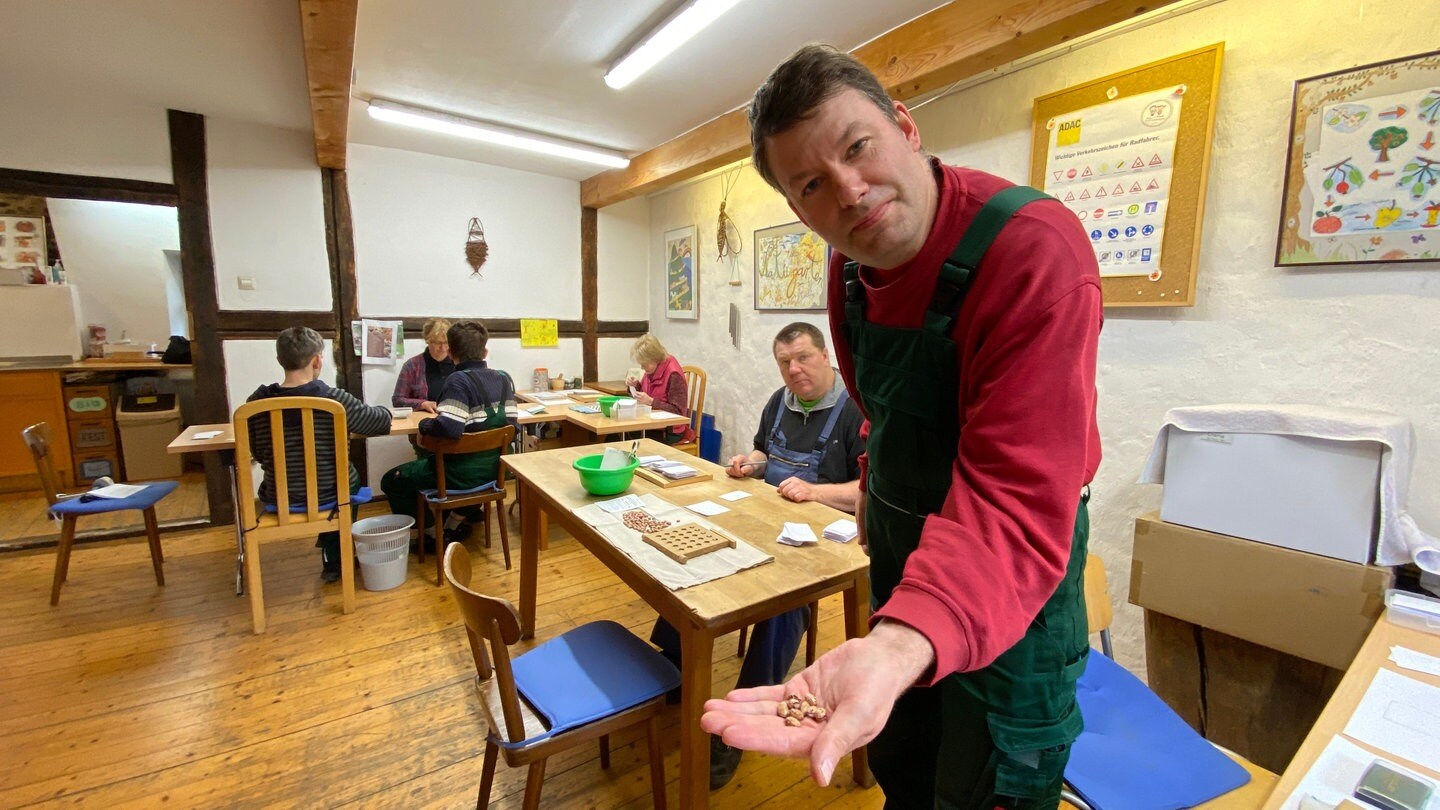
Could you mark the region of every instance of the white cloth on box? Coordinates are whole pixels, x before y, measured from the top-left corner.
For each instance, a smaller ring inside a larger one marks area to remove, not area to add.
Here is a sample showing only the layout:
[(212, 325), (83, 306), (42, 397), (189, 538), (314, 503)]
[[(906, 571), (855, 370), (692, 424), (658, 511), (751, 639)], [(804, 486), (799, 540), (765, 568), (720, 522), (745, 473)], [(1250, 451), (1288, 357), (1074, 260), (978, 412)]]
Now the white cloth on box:
[(1138, 483), (1164, 483), (1164, 469), (1170, 428), (1203, 433), (1257, 433), (1291, 435), (1338, 441), (1374, 441), (1382, 446), (1379, 487), (1380, 517), (1376, 564), (1388, 566), (1413, 562), (1426, 572), (1440, 573), (1440, 540), (1420, 529), (1405, 508), (1414, 459), (1414, 430), (1409, 420), (1389, 412), (1315, 405), (1224, 404), (1173, 408), (1167, 412)]
[(719, 527), (651, 494), (640, 495), (644, 511), (657, 519), (668, 521), (673, 525), (681, 523), (694, 523), (717, 532), (735, 541), (735, 548), (725, 548), (693, 558), (684, 564), (678, 563), (643, 540), (640, 533), (624, 525), (620, 515), (610, 514), (601, 509), (599, 503), (592, 503), (575, 510), (574, 514), (589, 525), (656, 579), (672, 590), (679, 590), (713, 580), (771, 561), (775, 559)]

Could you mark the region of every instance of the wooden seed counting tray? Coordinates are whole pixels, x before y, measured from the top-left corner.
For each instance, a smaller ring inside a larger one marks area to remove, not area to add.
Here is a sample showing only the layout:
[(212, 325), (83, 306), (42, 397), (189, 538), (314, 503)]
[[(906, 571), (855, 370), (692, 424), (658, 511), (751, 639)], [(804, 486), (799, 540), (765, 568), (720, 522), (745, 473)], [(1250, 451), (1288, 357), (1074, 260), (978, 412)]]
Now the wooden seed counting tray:
[(695, 523), (686, 523), (677, 525), (651, 533), (642, 534), (642, 539), (672, 559), (682, 564), (696, 557), (724, 548), (735, 548), (734, 540)]
[(713, 473), (707, 472), (697, 472), (696, 475), (684, 478), (672, 479), (656, 471), (643, 467), (638, 467), (635, 472), (638, 476), (662, 488), (670, 488), (705, 481), (713, 480)]

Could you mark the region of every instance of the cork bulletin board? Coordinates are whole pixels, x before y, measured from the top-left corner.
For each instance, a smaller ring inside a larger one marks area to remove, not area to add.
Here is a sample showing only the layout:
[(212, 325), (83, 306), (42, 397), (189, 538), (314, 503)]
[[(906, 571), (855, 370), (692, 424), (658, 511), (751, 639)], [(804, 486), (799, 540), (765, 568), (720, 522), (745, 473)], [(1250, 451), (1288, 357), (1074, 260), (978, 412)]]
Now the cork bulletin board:
[(1224, 43), (1217, 43), (1036, 98), (1034, 104), (1030, 182), (1075, 211), (1090, 236), (1100, 266), (1104, 305), (1108, 307), (1193, 306), (1200, 241)]

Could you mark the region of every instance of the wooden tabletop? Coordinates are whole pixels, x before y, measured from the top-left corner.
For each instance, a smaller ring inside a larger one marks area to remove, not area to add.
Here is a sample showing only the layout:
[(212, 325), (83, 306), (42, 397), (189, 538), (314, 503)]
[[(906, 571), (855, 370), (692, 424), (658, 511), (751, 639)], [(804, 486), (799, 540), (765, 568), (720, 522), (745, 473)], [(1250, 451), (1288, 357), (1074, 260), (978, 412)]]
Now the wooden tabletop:
[[(640, 451), (642, 455), (662, 455), (713, 474), (712, 480), (665, 489), (636, 476), (628, 492), (635, 494), (651, 493), (680, 507), (708, 499), (731, 510), (706, 519), (775, 558), (775, 562), (674, 592), (652, 580), (655, 586), (681, 605), (697, 621), (724, 633), (775, 613), (773, 602), (785, 595), (820, 589), (868, 570), (869, 559), (856, 543), (842, 544), (822, 538), (816, 546), (791, 547), (775, 542), (785, 522), (806, 522), (819, 537), (824, 527), (837, 520), (851, 516), (815, 502), (795, 503), (780, 497), (775, 488), (759, 479), (729, 479), (723, 468), (650, 439), (643, 439)], [(572, 465), (578, 457), (602, 452), (599, 444), (503, 456), (502, 463), (561, 507), (569, 511), (606, 498), (585, 492)], [(748, 492), (752, 496), (738, 501), (720, 500), (721, 495), (736, 490)], [(629, 441), (609, 444), (629, 450)]]
[(621, 380), (586, 382), (586, 387), (592, 388), (613, 395), (628, 395), (630, 391), (624, 379)]
[[(1391, 647), (1397, 645), (1433, 656), (1440, 656), (1440, 637), (1390, 622), (1388, 610), (1377, 622), (1349, 668), (1264, 806), (1265, 810), (1279, 808), (1296, 788), (1334, 736), (1342, 731), (1379, 670), (1387, 669), (1440, 689), (1440, 677), (1400, 668), (1389, 659)], [(1359, 747), (1409, 768), (1440, 782), (1440, 774), (1360, 741), (1345, 737)]]
[[(664, 418), (645, 417), (641, 418), (622, 419), (604, 416), (603, 413), (585, 414), (569, 410), (565, 417), (568, 423), (581, 427), (598, 436), (602, 436), (619, 433), (660, 429), (689, 423), (689, 418), (671, 414)], [(685, 456), (686, 459), (694, 459), (694, 456)]]
[[(172, 454), (233, 449), (235, 444), (232, 423), (227, 423), (190, 425), (167, 446), (167, 453)], [(392, 419), (390, 435), (406, 435), (418, 433), (418, 425), (424, 418), (432, 418), (433, 414), (421, 411), (414, 411), (407, 417)], [(197, 438), (195, 434), (219, 430), (218, 435), (207, 439)], [(355, 439), (365, 437), (352, 434)]]

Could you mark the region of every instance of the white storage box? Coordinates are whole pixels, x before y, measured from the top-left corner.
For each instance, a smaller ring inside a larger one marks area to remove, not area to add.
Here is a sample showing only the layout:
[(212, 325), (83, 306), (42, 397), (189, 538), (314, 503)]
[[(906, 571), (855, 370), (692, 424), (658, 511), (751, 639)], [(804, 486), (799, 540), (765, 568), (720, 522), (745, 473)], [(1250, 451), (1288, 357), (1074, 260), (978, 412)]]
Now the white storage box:
[(1363, 564), (1373, 559), (1379, 515), (1379, 486), (1382, 444), (1374, 441), (1345, 441), (1267, 433), (1206, 433), (1185, 431), (1171, 426), (1164, 461), (1164, 487), (1160, 517), (1168, 522)]

